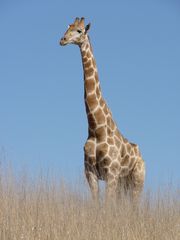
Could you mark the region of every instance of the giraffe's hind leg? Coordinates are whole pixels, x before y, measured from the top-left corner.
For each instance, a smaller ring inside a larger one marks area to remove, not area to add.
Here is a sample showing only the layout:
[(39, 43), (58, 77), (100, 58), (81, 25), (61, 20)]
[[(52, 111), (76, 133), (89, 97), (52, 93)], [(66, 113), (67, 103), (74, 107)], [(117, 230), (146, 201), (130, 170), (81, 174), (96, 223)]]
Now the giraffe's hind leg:
[(145, 164), (142, 158), (140, 157), (139, 157), (132, 171), (131, 176), (131, 187), (132, 199), (136, 201), (139, 197), (144, 185), (145, 175)]
[(118, 180), (117, 176), (112, 176), (110, 173), (107, 177), (106, 182), (106, 194), (105, 199), (107, 204), (108, 203), (114, 201), (116, 201), (117, 195), (117, 190)]
[(121, 199), (125, 197), (127, 197), (127, 195), (131, 193), (132, 188), (131, 184), (132, 186), (132, 181), (131, 176), (127, 176), (125, 177), (120, 177), (118, 183), (118, 189), (117, 194), (118, 192), (118, 198)]

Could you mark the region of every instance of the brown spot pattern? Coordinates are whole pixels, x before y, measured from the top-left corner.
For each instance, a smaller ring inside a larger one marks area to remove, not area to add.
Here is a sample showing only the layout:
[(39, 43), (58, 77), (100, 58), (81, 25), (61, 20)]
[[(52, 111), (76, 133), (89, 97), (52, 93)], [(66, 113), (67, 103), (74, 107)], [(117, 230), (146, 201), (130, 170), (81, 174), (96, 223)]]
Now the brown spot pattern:
[(105, 127), (101, 127), (97, 129), (96, 128), (95, 135), (96, 133), (97, 142), (101, 142), (106, 140), (106, 131)]
[(91, 129), (97, 128), (96, 127), (96, 122), (94, 117), (90, 112), (88, 115), (88, 123)]
[(97, 159), (101, 159), (107, 154), (108, 150), (108, 145), (105, 143), (101, 143), (103, 144), (98, 145), (96, 149), (96, 156), (99, 158)]
[(90, 94), (92, 95), (87, 96), (86, 101), (90, 110), (92, 110), (96, 108), (98, 104), (98, 102), (96, 98), (96, 95), (94, 94)]
[(107, 140), (108, 144), (113, 145), (114, 145), (114, 139), (113, 138), (109, 138), (109, 136)]
[(107, 119), (107, 124), (113, 131), (115, 127), (115, 126), (114, 122), (110, 116), (108, 116)]
[(94, 157), (89, 157), (88, 159), (88, 163), (91, 165), (95, 165), (96, 163), (96, 158)]
[(115, 134), (119, 139), (121, 139), (121, 136), (119, 131), (116, 127)]
[(119, 171), (119, 164), (117, 162), (113, 162), (111, 166), (110, 167), (110, 171), (115, 175), (117, 175)]
[(100, 105), (102, 108), (105, 103), (103, 99), (101, 97), (100, 101)]
[(88, 59), (85, 55), (85, 57), (83, 57), (83, 61), (85, 64), (88, 60)]
[(122, 159), (121, 164), (123, 166), (127, 166), (129, 163), (130, 158), (129, 155), (127, 155)]
[(105, 157), (105, 158), (101, 160), (99, 164), (100, 164), (101, 167), (105, 167), (110, 165), (111, 161), (112, 160), (108, 157)]
[(90, 67), (91, 65), (91, 60), (87, 61), (84, 65), (84, 69), (85, 67), (86, 69)]
[(121, 167), (120, 175), (124, 176), (128, 174), (129, 173), (129, 169), (127, 167), (123, 167), (122, 169)]
[(96, 112), (94, 114), (97, 124), (101, 124), (105, 123), (105, 118), (103, 113), (101, 109), (99, 107)]
[(126, 145), (127, 151), (130, 155), (131, 152), (131, 148), (132, 149), (131, 145), (129, 143)]
[(84, 149), (85, 153), (88, 155), (94, 155), (95, 154), (94, 149), (95, 151), (95, 144), (92, 142), (89, 141), (85, 144)]
[(113, 132), (108, 126), (107, 131), (107, 133), (109, 137), (112, 137), (113, 136)]
[(96, 68), (96, 63), (94, 59), (95, 58), (92, 59), (93, 67)]
[(93, 75), (94, 71), (95, 70), (91, 67), (92, 68), (85, 69), (85, 73), (86, 77), (89, 77)]
[(119, 148), (121, 144), (122, 143), (118, 140), (120, 139), (115, 138), (115, 143), (118, 149), (119, 149)]
[(121, 158), (125, 158), (124, 157), (126, 153), (126, 150), (124, 144), (122, 144), (121, 151)]
[(91, 54), (90, 51), (87, 51), (86, 56), (89, 58), (91, 58)]
[(111, 146), (109, 151), (109, 155), (110, 155), (112, 159), (116, 159), (118, 154), (118, 152), (115, 147), (113, 147)]
[(95, 90), (95, 83), (93, 79), (93, 78), (89, 79), (88, 79), (85, 84), (86, 90), (87, 92), (91, 92)]
[(105, 104), (103, 109), (105, 114), (108, 115), (108, 108), (106, 104)]
[(97, 84), (99, 81), (98, 75), (96, 71), (95, 74), (95, 78)]
[(99, 87), (97, 85), (96, 90), (96, 94), (98, 99), (99, 99), (101, 95)]

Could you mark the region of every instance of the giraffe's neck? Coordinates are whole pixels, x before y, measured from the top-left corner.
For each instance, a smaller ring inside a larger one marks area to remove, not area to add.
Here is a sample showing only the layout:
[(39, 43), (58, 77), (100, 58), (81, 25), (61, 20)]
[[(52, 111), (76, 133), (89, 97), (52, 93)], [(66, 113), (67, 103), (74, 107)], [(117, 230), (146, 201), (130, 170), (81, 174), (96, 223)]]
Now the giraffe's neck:
[(106, 116), (108, 113), (108, 109), (106, 104), (103, 98), (102, 99), (102, 95), (99, 82), (97, 69), (90, 42), (89, 38), (87, 37), (86, 39), (80, 47), (80, 48), (82, 59), (84, 74), (84, 95), (86, 110), (88, 120), (89, 130), (91, 133), (99, 127), (105, 125), (107, 120)]

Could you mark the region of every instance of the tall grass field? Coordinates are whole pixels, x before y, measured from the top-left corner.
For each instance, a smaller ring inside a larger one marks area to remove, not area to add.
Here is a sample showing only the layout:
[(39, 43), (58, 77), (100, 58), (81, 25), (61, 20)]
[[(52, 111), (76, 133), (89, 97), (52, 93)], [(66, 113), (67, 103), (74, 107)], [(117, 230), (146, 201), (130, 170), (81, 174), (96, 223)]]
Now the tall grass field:
[(130, 201), (124, 196), (115, 207), (115, 205), (104, 206), (103, 199), (99, 205), (94, 204), (88, 192), (89, 188), (86, 192), (87, 183), (81, 184), (74, 184), (74, 186), (70, 186), (61, 180), (55, 180), (41, 176), (35, 180), (29, 180), (27, 174), (23, 173), (21, 177), (14, 177), (12, 171), (1, 170), (0, 177), (0, 240), (94, 240), (172, 240), (180, 240), (180, 189), (169, 187), (156, 192), (148, 191), (142, 194), (138, 207), (135, 210)]

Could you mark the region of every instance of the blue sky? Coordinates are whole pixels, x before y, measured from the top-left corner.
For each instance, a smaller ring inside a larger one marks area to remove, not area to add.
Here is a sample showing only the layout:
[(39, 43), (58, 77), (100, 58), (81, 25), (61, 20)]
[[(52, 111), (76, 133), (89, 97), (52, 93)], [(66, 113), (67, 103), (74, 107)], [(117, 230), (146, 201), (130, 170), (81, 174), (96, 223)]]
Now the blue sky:
[(180, 3), (174, 0), (120, 1), (79, 1), (16, 0), (0, 0), (0, 6), (0, 108), (0, 157), (4, 162), (4, 152), (7, 160), (11, 161), (17, 173), (24, 166), (31, 172), (37, 172), (41, 167), (45, 170), (50, 169), (60, 177), (74, 181), (83, 175), (83, 145), (87, 137), (87, 124), (83, 96), (83, 78), (82, 67), (79, 49), (75, 46), (60, 47), (58, 43), (68, 25), (78, 16), (85, 16), (87, 23), (91, 22), (90, 35), (97, 63), (103, 94), (113, 113), (114, 118), (121, 132), (131, 141), (139, 144), (146, 163), (147, 172), (146, 186), (154, 188), (163, 184), (167, 184), (171, 181), (177, 186), (180, 181), (179, 169), (180, 165), (180, 107)]

